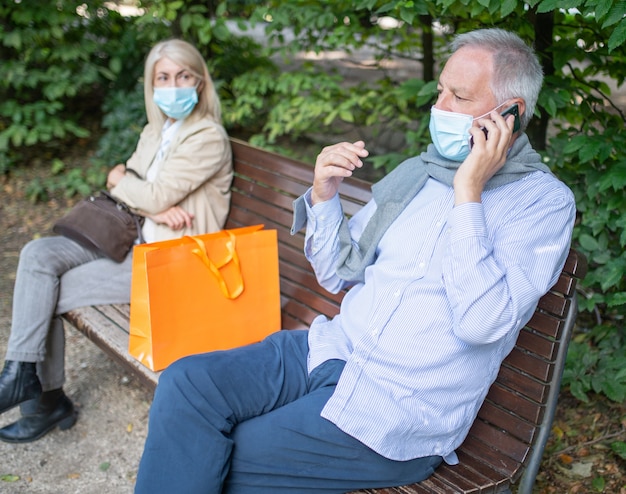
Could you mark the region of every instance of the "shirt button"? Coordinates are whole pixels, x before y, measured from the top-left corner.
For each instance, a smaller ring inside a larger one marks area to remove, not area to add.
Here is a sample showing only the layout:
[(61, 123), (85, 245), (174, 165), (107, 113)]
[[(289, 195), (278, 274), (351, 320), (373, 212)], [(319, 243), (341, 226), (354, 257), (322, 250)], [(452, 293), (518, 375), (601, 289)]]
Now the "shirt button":
[(419, 263), (419, 268), (424, 268), (425, 264), (423, 261)]
[(399, 290), (395, 291), (397, 292), (393, 292), (395, 293), (393, 294), (395, 298), (398, 298), (400, 295), (401, 294)]

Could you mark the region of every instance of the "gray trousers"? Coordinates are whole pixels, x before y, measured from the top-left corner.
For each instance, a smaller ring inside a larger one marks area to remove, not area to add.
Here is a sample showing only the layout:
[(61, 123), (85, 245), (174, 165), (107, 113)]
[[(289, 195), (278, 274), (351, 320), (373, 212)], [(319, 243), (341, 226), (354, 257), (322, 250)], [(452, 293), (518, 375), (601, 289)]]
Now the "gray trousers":
[(65, 380), (64, 364), (65, 338), (61, 314), (82, 306), (116, 303), (129, 303), (132, 265), (132, 253), (120, 264), (101, 256), (64, 237), (57, 236), (35, 239), (25, 245), (20, 254), (13, 295), (12, 324), (5, 359), (37, 363), (37, 372), (44, 391), (62, 387)]

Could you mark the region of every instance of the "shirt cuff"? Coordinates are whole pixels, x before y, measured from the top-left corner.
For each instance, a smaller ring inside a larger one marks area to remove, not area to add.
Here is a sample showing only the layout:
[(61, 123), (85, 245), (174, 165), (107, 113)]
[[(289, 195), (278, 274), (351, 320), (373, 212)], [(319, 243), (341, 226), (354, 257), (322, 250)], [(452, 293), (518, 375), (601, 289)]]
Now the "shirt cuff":
[(448, 224), (451, 243), (471, 237), (486, 237), (487, 233), (484, 215), (484, 208), (482, 203), (473, 202), (469, 202), (455, 206), (452, 210), (448, 219)]
[(316, 230), (318, 221), (326, 223), (329, 219), (331, 222), (342, 221), (343, 215), (339, 195), (338, 193), (332, 198), (326, 201), (312, 205), (311, 196), (312, 187), (306, 193), (296, 199), (293, 203), (293, 217), (291, 231), (292, 236), (306, 226), (312, 231)]

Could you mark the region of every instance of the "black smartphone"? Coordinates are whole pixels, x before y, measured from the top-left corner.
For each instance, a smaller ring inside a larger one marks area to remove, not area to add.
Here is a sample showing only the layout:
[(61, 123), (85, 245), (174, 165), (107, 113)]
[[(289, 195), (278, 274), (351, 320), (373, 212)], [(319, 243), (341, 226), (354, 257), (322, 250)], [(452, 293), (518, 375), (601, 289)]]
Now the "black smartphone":
[(511, 106), (502, 112), (501, 116), (506, 119), (507, 116), (511, 114), (514, 115), (514, 121), (513, 134), (519, 131), (521, 124), (520, 125), (519, 108), (517, 103)]
[[(521, 125), (519, 115), (519, 108), (517, 103), (512, 105), (506, 109), (500, 114), (505, 120), (508, 115), (514, 115), (514, 121), (513, 134), (519, 131)], [(488, 133), (487, 129), (483, 127), (481, 130), (484, 132), (486, 138), (488, 137)], [(473, 138), (470, 139), (470, 147), (474, 146), (473, 145)]]

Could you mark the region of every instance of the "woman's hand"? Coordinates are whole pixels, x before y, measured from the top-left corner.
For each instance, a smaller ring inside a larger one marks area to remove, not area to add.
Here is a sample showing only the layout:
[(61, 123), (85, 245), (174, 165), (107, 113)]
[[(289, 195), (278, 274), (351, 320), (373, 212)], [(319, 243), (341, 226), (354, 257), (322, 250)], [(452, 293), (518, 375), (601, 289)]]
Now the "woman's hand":
[(359, 168), (363, 166), (361, 159), (367, 157), (369, 153), (366, 149), (363, 141), (358, 141), (353, 143), (345, 142), (326, 147), (321, 152), (316, 159), (315, 172), (311, 197), (312, 203), (314, 204), (331, 199), (337, 193), (339, 186), (343, 178), (351, 176), (354, 169)]
[(152, 215), (146, 215), (157, 224), (164, 224), (173, 230), (179, 230), (185, 227), (191, 228), (194, 215), (186, 211), (179, 206), (173, 206), (162, 212)]
[(112, 168), (108, 174), (106, 186), (109, 190), (116, 186), (119, 182), (125, 175), (126, 168), (124, 164), (118, 164)]

